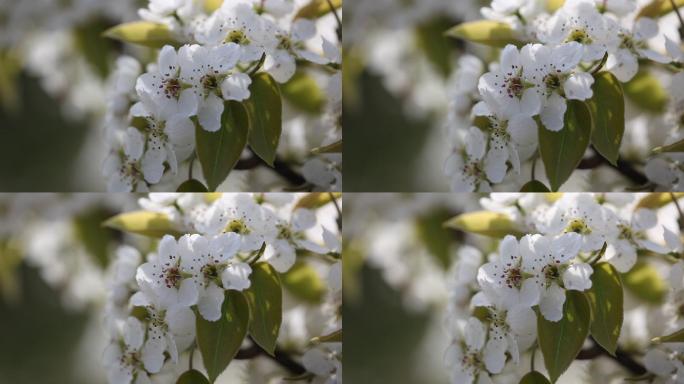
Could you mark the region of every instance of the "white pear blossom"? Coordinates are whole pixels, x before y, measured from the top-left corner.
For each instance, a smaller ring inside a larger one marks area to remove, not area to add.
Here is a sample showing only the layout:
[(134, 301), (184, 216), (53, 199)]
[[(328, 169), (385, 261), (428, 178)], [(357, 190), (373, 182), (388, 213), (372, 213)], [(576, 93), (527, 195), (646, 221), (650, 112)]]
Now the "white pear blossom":
[(525, 277), (535, 274), (534, 264), (523, 261), (518, 242), (515, 237), (509, 235), (502, 240), (499, 246), (499, 257), (495, 260), (484, 265), (479, 269), (477, 277), (479, 284), (488, 297), (494, 297), (500, 295), (504, 304), (510, 306), (522, 305), (529, 308), (537, 304), (539, 300), (539, 293), (538, 286), (534, 280)]
[(490, 186), (488, 180), (490, 176), (495, 179), (500, 181), (498, 177), (500, 172), (496, 167), (501, 166), (499, 161), (492, 162), (488, 164), (484, 161), (487, 143), (483, 133), (476, 127), (471, 127), (465, 135), (458, 141), (457, 146), (452, 154), (447, 160), (444, 167), (444, 173), (452, 179), (451, 189), (456, 192), (490, 191)]
[(489, 135), (488, 150), (484, 161), (492, 168), (491, 182), (502, 181), (507, 170), (506, 162), (510, 162), (515, 172), (520, 174), (521, 160), (525, 160), (531, 156), (537, 148), (538, 139), (537, 124), (533, 118), (520, 114), (507, 118), (492, 111), (486, 103), (480, 102), (473, 109), (473, 113), (477, 116), (482, 116), (488, 118), (488, 125), (487, 129)]
[(611, 217), (611, 231), (610, 238), (607, 242), (605, 257), (619, 272), (626, 273), (633, 267), (637, 260), (637, 250), (647, 250), (659, 253), (666, 253), (667, 250), (662, 246), (657, 244), (649, 239), (646, 232), (657, 225), (657, 217), (654, 211), (647, 209), (639, 209), (632, 215), (631, 220), (627, 221), (616, 217)]
[[(177, 115), (185, 117), (196, 115), (198, 106), (196, 97), (191, 89), (184, 89), (179, 77), (181, 70), (177, 51), (171, 46), (167, 45), (160, 50), (159, 58), (153, 70), (146, 73), (139, 77), (136, 84), (136, 91), (146, 105), (157, 105), (159, 116), (173, 116)], [(153, 100), (146, 100), (150, 98)]]
[(533, 64), (530, 60), (523, 58), (522, 55), (514, 45), (508, 45), (502, 50), (500, 66), (498, 70), (486, 73), (479, 79), (478, 88), (481, 96), (493, 112), (505, 118), (512, 118), (519, 115), (530, 117), (537, 115), (540, 111), (541, 105), (541, 99), (536, 91), (526, 86), (527, 80), (524, 75), (530, 71), (526, 64)]
[(557, 45), (574, 41), (580, 45), (579, 59), (588, 62), (600, 60), (614, 43), (614, 38), (611, 33), (611, 21), (599, 13), (594, 0), (566, 0), (558, 12), (551, 17), (548, 22), (548, 34), (544, 39), (546, 43)]
[(190, 85), (192, 91), (196, 98), (198, 122), (206, 130), (212, 132), (218, 131), (221, 126), (221, 118), (224, 108), (224, 100), (231, 100), (242, 101), (250, 97), (249, 86), (252, 80), (246, 73), (234, 71), (240, 57), (240, 50), (238, 45), (234, 43), (228, 43), (209, 48), (198, 45), (183, 46), (179, 51), (179, 61), (181, 65), (180, 78), (183, 83)]
[(143, 327), (140, 321), (133, 317), (129, 317), (126, 321), (122, 328), (122, 342), (118, 341), (114, 341), (108, 345), (104, 353), (104, 363), (107, 370), (108, 381), (112, 384), (151, 384), (148, 373), (155, 373), (160, 371), (163, 361), (163, 345), (154, 339), (145, 340), (145, 335)]
[(549, 321), (558, 321), (562, 318), (563, 308), (566, 299), (565, 290), (574, 290), (583, 291), (591, 288), (592, 283), (590, 277), (593, 271), (590, 265), (582, 262), (571, 263), (577, 256), (582, 245), (581, 237), (576, 233), (567, 233), (554, 238), (538, 235), (529, 235), (522, 238), (520, 245), (520, 251), (523, 256), (523, 263), (529, 263), (527, 269), (533, 271), (533, 278), (540, 291), (539, 309), (542, 315)]
[(264, 243), (268, 242), (276, 235), (276, 229), (273, 221), (268, 219), (272, 218), (251, 196), (244, 194), (226, 194), (208, 209), (204, 221), (197, 224), (198, 228), (208, 234), (216, 234), (224, 232), (232, 232), (240, 235), (241, 245), (240, 251), (255, 251), (260, 249)]
[(681, 360), (682, 354), (681, 347), (660, 347), (650, 349), (646, 354), (644, 358), (644, 365), (648, 371), (656, 375), (656, 379), (655, 383), (664, 384), (677, 384), (681, 383), (684, 376), (684, 365)]
[(302, 363), (309, 373), (310, 372), (323, 379), (322, 383), (329, 384), (335, 384), (342, 383), (342, 363), (341, 359), (342, 347), (342, 343), (324, 343), (305, 352), (302, 358)]
[(327, 64), (328, 60), (316, 53), (310, 51), (305, 47), (305, 42), (313, 38), (316, 33), (316, 26), (311, 20), (303, 19), (298, 19), (292, 25), (290, 32), (280, 29), (276, 29), (275, 35), (277, 40), (277, 44), (272, 50), (268, 51), (264, 64), (264, 70), (273, 76), (274, 79), (280, 83), (285, 83), (294, 75), (296, 68), (296, 60), (304, 60), (319, 64)]
[(269, 24), (256, 13), (253, 6), (248, 1), (239, 1), (224, 1), (218, 11), (208, 18), (200, 27), (196, 37), (199, 42), (211, 46), (216, 46), (226, 43), (233, 43), (238, 45), (240, 49), (239, 62), (257, 62), (267, 51), (276, 45), (276, 41)]
[(490, 373), (495, 374), (500, 372), (503, 368), (505, 360), (504, 352), (505, 350), (505, 344), (495, 339), (488, 339), (487, 330), (482, 322), (476, 318), (470, 317), (460, 332), (460, 338), (451, 345), (447, 351), (445, 358), (447, 365), (451, 367), (452, 371), (452, 378), (453, 382), (466, 384), (476, 383), (480, 384), (491, 383)]
[(152, 301), (157, 297), (144, 294), (141, 290), (132, 296), (130, 300), (132, 307), (144, 308), (144, 320), (146, 323), (147, 339), (153, 341), (159, 345), (161, 349), (160, 353), (167, 351), (174, 363), (178, 363), (179, 352), (190, 346), (195, 336), (195, 314), (189, 307), (179, 304), (163, 307), (160, 303)]
[(553, 235), (564, 233), (574, 233), (580, 235), (581, 250), (585, 252), (596, 251), (601, 249), (608, 239), (608, 228), (609, 222), (604, 209), (591, 195), (585, 194), (574, 194), (570, 193), (563, 196), (546, 214), (548, 222), (540, 225), (543, 233)]
[(563, 118), (567, 109), (566, 99), (585, 100), (592, 97), (593, 93), (591, 87), (594, 81), (593, 75), (585, 72), (577, 71), (576, 68), (582, 57), (583, 50), (581, 44), (573, 41), (550, 48), (540, 44), (534, 44), (523, 47), (522, 54), (523, 60), (530, 60), (524, 63), (525, 79), (531, 83), (536, 94), (542, 101), (540, 116), (543, 126), (552, 131), (560, 131), (563, 127)]
[(320, 254), (328, 253), (326, 248), (307, 239), (304, 232), (316, 226), (316, 217), (314, 212), (308, 209), (301, 208), (295, 210), (292, 216), (291, 223), (280, 219), (276, 224), (276, 228), (278, 232), (275, 238), (270, 244), (271, 249), (265, 255), (265, 259), (279, 272), (283, 273), (289, 270), (294, 264), (296, 260), (296, 251), (300, 249)]
[(667, 63), (671, 60), (667, 57), (649, 48), (647, 41), (658, 34), (658, 24), (652, 19), (646, 17), (637, 19), (632, 32), (622, 29), (618, 34), (620, 41), (616, 51), (609, 54), (606, 64), (606, 69), (610, 71), (622, 82), (626, 82), (632, 79), (636, 74), (639, 67), (638, 60), (642, 58), (648, 59), (660, 63)]
[(224, 298), (224, 291), (229, 289), (241, 291), (250, 287), (249, 276), (252, 270), (250, 266), (236, 257), (236, 253), (240, 247), (240, 236), (234, 233), (223, 233), (212, 238), (208, 238), (200, 235), (184, 235), (179, 241), (179, 249), (182, 259), (180, 266), (183, 273), (189, 276), (187, 280), (200, 313), (204, 318), (210, 321), (217, 321), (221, 316), (221, 308)]
[(141, 161), (145, 145), (143, 135), (138, 131), (133, 129), (127, 131), (123, 138), (123, 144), (121, 149), (109, 154), (103, 165), (103, 173), (107, 181), (108, 190), (114, 192), (130, 192), (134, 191), (143, 192), (148, 190), (144, 178)]

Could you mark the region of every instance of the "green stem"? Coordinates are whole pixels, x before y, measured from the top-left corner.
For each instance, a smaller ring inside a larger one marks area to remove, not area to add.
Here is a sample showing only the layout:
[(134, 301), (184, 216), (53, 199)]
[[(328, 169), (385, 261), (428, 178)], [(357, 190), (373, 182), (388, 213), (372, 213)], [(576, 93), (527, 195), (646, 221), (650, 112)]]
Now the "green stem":
[(591, 75), (594, 75), (600, 71), (603, 67), (607, 61), (608, 55), (608, 53), (606, 53), (601, 60), (597, 66), (591, 71)]

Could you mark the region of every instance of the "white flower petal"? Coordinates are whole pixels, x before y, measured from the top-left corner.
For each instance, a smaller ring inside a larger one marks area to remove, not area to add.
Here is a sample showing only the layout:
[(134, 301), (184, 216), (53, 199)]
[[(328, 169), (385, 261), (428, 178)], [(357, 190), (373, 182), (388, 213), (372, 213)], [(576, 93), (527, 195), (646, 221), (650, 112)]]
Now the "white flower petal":
[(564, 272), (562, 277), (565, 288), (569, 290), (575, 290), (582, 291), (590, 289), (592, 285), (591, 277), (593, 270), (589, 264), (583, 263), (570, 265), (566, 271)]
[(580, 72), (572, 75), (568, 78), (564, 84), (564, 89), (567, 99), (584, 100), (591, 98), (593, 94), (591, 87), (595, 81), (591, 74), (584, 72)]
[(251, 267), (246, 263), (233, 263), (228, 266), (221, 275), (221, 277), (224, 289), (229, 289), (242, 291), (250, 287), (251, 281), (250, 283), (249, 277), (252, 271)]
[(203, 296), (200, 297), (197, 306), (202, 317), (209, 321), (217, 321), (222, 317), (221, 308), (224, 298), (224, 291), (214, 283), (210, 283), (206, 289)]
[(540, 302), (539, 308), (544, 318), (550, 321), (556, 322), (562, 319), (563, 315), (563, 306), (566, 298), (564, 290), (554, 283), (545, 290)]

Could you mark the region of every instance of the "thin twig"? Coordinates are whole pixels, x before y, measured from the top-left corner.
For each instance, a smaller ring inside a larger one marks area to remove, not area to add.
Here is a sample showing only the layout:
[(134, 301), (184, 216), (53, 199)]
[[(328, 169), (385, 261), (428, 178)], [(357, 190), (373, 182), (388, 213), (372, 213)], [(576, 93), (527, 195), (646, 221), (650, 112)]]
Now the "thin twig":
[(591, 71), (591, 75), (594, 75), (600, 71), (603, 67), (607, 61), (608, 55), (608, 53), (606, 53), (601, 60), (597, 66)]
[(618, 347), (614, 356), (609, 353), (604, 349), (591, 337), (593, 344), (591, 348), (581, 350), (575, 359), (582, 360), (589, 360), (601, 356), (605, 356), (613, 360), (621, 366), (633, 374), (638, 375), (642, 375), (647, 372), (644, 366), (633, 358), (630, 354)]
[(260, 59), (255, 66), (249, 73), (248, 75), (251, 77), (253, 77), (258, 71), (262, 66), (264, 64), (266, 55), (264, 54), (263, 53)]
[(337, 212), (337, 218), (336, 222), (338, 227), (338, 230), (342, 231), (342, 212), (333, 193), (329, 191), (329, 195), (332, 201)]
[(343, 28), (341, 19), (338, 14), (337, 11), (330, 0), (326, 0), (330, 8), (331, 12), (334, 16), (338, 25), (337, 32), (338, 38), (341, 42), (342, 38), (342, 32)]
[(284, 161), (277, 157), (274, 162), (274, 166), (272, 168), (252, 151), (250, 158), (239, 160), (234, 169), (237, 170), (250, 170), (261, 166), (265, 166), (271, 169), (279, 175), (290, 182), (293, 186), (300, 186), (306, 183), (306, 179), (300, 174), (295, 171)]
[(581, 161), (577, 169), (593, 169), (603, 165), (609, 166), (613, 168), (621, 174), (637, 185), (642, 185), (648, 183), (648, 179), (644, 174), (639, 171), (629, 162), (619, 159), (616, 166), (612, 164), (602, 156), (592, 147), (594, 154), (592, 157), (586, 158)]
[(252, 344), (250, 347), (239, 350), (235, 358), (238, 360), (245, 360), (254, 358), (260, 356), (264, 356), (272, 360), (293, 374), (298, 375), (304, 374), (306, 370), (301, 364), (296, 361), (285, 352), (279, 348), (276, 348), (273, 356), (269, 354), (262, 348), (250, 337)]
[(188, 180), (194, 179), (193, 178), (193, 170), (194, 162), (196, 158), (196, 151), (192, 156), (189, 163)]
[(684, 20), (674, 0), (670, 0), (670, 2), (674, 11), (679, 19), (680, 25), (679, 31), (680, 37), (684, 38)]
[(670, 196), (676, 207), (678, 211), (679, 215), (679, 223), (680, 227), (682, 227), (684, 223), (684, 214), (680, 205), (675, 194), (671, 192), (670, 191)]
[(192, 370), (193, 368), (193, 360), (195, 348), (195, 347), (194, 343), (190, 351), (189, 360), (189, 370)]

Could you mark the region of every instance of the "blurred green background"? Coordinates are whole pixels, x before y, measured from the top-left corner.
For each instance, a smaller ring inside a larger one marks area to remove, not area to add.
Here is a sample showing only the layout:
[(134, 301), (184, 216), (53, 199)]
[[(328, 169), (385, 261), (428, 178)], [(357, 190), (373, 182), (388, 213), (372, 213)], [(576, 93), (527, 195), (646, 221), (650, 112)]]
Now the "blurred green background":
[(16, 83), (16, 108), (0, 107), (0, 192), (24, 192), (43, 191), (60, 192), (91, 189), (78, 184), (76, 176), (79, 171), (76, 161), (89, 129), (87, 122), (67, 121), (60, 110), (59, 101), (48, 96), (39, 84), (37, 80), (25, 74), (21, 74)]
[[(83, 374), (77, 374), (76, 370), (78, 358), (79, 343), (84, 333), (88, 320), (88, 313), (65, 310), (58, 293), (46, 285), (35, 269), (28, 267), (24, 264), (17, 271), (20, 284), (18, 300), (7, 301), (0, 297), (0, 325), (2, 332), (0, 339), (0, 383), (17, 384), (39, 383), (44, 384), (98, 384), (104, 381), (89, 377), (86, 381)], [(97, 360), (100, 356), (92, 356)]]

